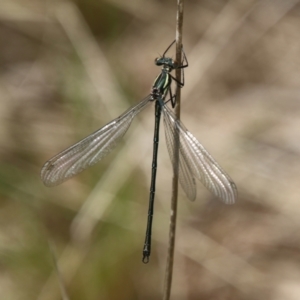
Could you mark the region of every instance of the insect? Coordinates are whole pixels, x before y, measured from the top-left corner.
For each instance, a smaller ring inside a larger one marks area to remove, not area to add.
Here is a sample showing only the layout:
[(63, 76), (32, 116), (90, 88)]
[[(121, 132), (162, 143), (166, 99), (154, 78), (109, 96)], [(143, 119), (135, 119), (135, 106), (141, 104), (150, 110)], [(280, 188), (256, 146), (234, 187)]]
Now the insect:
[[(162, 67), (161, 72), (156, 78), (152, 86), (150, 94), (138, 103), (130, 108), (121, 115), (90, 135), (55, 156), (46, 162), (42, 168), (41, 173), (42, 180), (47, 187), (55, 186), (76, 175), (82, 171), (98, 162), (115, 148), (130, 126), (135, 116), (151, 103), (155, 101), (155, 123), (153, 145), (152, 174), (151, 178), (147, 226), (144, 246), (143, 251), (143, 262), (148, 263), (151, 251), (151, 238), (154, 203), (156, 180), (158, 146), (159, 144), (159, 130), (161, 114), (163, 114), (166, 141), (169, 154), (174, 170), (178, 170), (179, 181), (188, 198), (195, 201), (196, 195), (196, 183), (195, 178), (201, 181), (208, 190), (227, 204), (231, 204), (235, 202), (237, 198), (237, 191), (236, 186), (232, 180), (194, 136), (189, 132), (180, 120), (178, 120), (167, 103), (171, 102), (171, 107), (174, 108), (176, 104), (177, 89), (184, 86), (184, 68), (188, 67), (188, 62), (185, 54), (182, 48), (182, 60), (180, 64), (176, 63), (172, 58), (165, 56), (175, 41), (173, 41), (161, 56), (155, 59), (155, 64)], [(182, 69), (183, 82), (179, 82), (171, 73), (175, 69)], [(178, 156), (178, 161), (175, 161), (175, 157), (174, 147), (179, 145)], [(173, 81), (176, 86), (176, 92), (173, 94), (171, 85)], [(178, 168), (174, 168), (177, 162)]]

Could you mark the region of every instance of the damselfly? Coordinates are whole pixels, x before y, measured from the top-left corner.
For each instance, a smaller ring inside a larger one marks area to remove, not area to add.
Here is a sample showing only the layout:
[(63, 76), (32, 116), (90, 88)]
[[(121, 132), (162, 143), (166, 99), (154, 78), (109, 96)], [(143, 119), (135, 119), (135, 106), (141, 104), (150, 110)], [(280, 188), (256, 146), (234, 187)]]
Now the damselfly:
[[(173, 109), (175, 107), (176, 101), (177, 89), (183, 87), (184, 83), (184, 74), (183, 69), (189, 65), (184, 51), (182, 49), (182, 60), (180, 64), (176, 63), (172, 58), (165, 56), (175, 41), (173, 41), (160, 58), (156, 58), (155, 63), (158, 66), (162, 66), (161, 72), (154, 81), (150, 94), (137, 104), (130, 108), (120, 116), (103, 127), (77, 143), (58, 154), (45, 163), (41, 171), (41, 176), (42, 180), (46, 186), (55, 186), (74, 176), (85, 169), (93, 165), (104, 157), (114, 149), (127, 131), (134, 117), (144, 109), (150, 102), (155, 102), (155, 124), (153, 146), (152, 172), (147, 226), (146, 233), (145, 242), (143, 250), (143, 262), (148, 263), (151, 250), (151, 237), (156, 178), (158, 145), (159, 143), (159, 129), (161, 113), (163, 114), (166, 139), (168, 151), (173, 165), (174, 170), (178, 170), (179, 181), (188, 198), (195, 201), (196, 195), (196, 183), (195, 178), (199, 179), (204, 185), (209, 190), (227, 204), (231, 204), (235, 202), (237, 197), (237, 190), (235, 184), (231, 179), (206, 150), (186, 128), (180, 120), (176, 118), (170, 107), (166, 104), (170, 102)], [(182, 72), (183, 82), (179, 82), (170, 72), (176, 69), (181, 69)], [(179, 145), (178, 157), (178, 161), (175, 161), (176, 157), (174, 147)], [(171, 86), (173, 80), (176, 85), (176, 91), (174, 96)], [(168, 94), (171, 98), (166, 100)]]

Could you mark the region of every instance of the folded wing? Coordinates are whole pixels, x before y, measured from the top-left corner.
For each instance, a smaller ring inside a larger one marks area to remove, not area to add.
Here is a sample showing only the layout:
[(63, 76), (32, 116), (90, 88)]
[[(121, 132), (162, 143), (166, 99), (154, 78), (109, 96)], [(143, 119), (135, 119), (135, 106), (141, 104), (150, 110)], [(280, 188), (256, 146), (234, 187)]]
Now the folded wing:
[(195, 200), (196, 196), (196, 187), (195, 178), (201, 181), (207, 189), (227, 204), (233, 204), (237, 198), (237, 190), (236, 186), (232, 180), (194, 136), (187, 130), (181, 121), (177, 119), (171, 110), (167, 105), (164, 105), (162, 109), (164, 117), (165, 131), (167, 145), (170, 158), (174, 167), (175, 163), (174, 148), (177, 130), (179, 140), (178, 144), (180, 145), (179, 152), (179, 163), (178, 167), (179, 173), (179, 181), (188, 198), (191, 200)]

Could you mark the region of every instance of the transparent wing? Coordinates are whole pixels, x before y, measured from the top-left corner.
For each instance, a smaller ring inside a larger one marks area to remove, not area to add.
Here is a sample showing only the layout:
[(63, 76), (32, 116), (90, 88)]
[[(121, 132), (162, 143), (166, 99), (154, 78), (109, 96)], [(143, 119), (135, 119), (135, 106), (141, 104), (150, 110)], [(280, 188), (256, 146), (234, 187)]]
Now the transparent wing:
[(46, 186), (54, 186), (59, 184), (71, 177), (79, 173), (85, 169), (95, 164), (113, 150), (117, 145), (128, 129), (133, 119), (139, 112), (143, 110), (151, 98), (150, 95), (136, 105), (130, 108), (120, 116), (109, 123), (100, 129), (72, 146), (61, 152), (45, 163), (41, 171), (41, 176), (42, 180)]
[[(190, 200), (194, 201), (196, 197), (196, 184), (195, 179), (192, 173), (189, 168), (187, 158), (184, 152), (180, 151), (179, 154), (179, 163), (178, 167), (179, 173), (178, 175), (180, 183), (187, 196)], [(165, 129), (166, 142), (171, 161), (173, 166), (175, 166), (174, 155), (175, 134), (175, 129), (173, 125), (169, 115), (166, 118), (167, 111), (166, 113), (163, 109)]]
[(209, 190), (227, 204), (231, 204), (235, 202), (237, 198), (237, 188), (233, 181), (199, 142), (185, 127), (180, 120), (177, 119), (171, 110), (166, 104), (162, 108), (164, 118), (165, 132), (168, 151), (173, 165), (175, 164), (174, 159), (174, 147), (176, 135), (175, 133), (177, 129), (179, 133), (179, 142), (180, 146), (179, 151), (179, 174), (178, 174), (180, 183), (187, 196), (190, 200), (194, 200), (196, 197), (196, 187), (195, 178), (199, 179), (204, 185)]

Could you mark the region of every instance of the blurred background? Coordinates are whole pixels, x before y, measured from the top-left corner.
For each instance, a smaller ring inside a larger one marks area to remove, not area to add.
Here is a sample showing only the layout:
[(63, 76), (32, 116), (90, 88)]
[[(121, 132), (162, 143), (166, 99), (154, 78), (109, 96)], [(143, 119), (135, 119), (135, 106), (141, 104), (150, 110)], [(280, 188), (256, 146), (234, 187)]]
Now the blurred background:
[[(70, 300), (110, 299), (161, 299), (164, 280), (169, 224), (172, 171), (162, 128), (161, 136), (153, 233), (152, 255), (148, 266), (141, 262), (147, 214), (151, 168), (154, 119), (153, 106), (145, 110), (136, 118), (120, 146), (100, 163), (58, 187), (46, 188), (40, 180), (40, 170), (45, 161), (102, 126), (147, 95), (159, 70), (153, 62), (175, 38), (176, 1), (148, 1), (98, 0), (74, 1), (2, 0), (0, 11), (0, 230), (0, 293), (2, 299), (62, 299), (62, 285)], [(175, 300), (214, 299), (253, 299), (292, 300), (300, 298), (300, 132), (300, 4), (294, 0), (247, 1), (239, 0), (192, 0), (185, 3), (183, 42), (189, 65), (185, 72), (185, 86), (182, 92), (182, 122), (209, 151), (236, 182), (240, 197), (236, 204), (227, 206), (216, 199), (199, 183), (196, 202), (189, 202), (180, 187), (178, 222), (172, 296)]]

